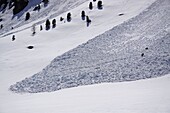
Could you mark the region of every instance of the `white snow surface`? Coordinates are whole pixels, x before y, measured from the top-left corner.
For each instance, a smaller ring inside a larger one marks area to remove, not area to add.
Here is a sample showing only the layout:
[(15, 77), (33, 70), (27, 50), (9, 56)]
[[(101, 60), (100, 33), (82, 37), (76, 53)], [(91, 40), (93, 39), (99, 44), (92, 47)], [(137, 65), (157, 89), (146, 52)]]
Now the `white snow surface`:
[(170, 75), (161, 77), (147, 80), (143, 80), (128, 82), (112, 83), (108, 83), (96, 85), (88, 86), (84, 86), (73, 88), (68, 89), (60, 90), (56, 92), (47, 93), (29, 94), (17, 94), (8, 92), (7, 94), (1, 92), (0, 99), (1, 99), (0, 106), (0, 113), (169, 113), (170, 111), (170, 92), (169, 88), (170, 84)]
[[(61, 23), (58, 21), (57, 27), (48, 31), (43, 30), (42, 32), (39, 32), (39, 26), (37, 26), (37, 32), (35, 36), (31, 36), (31, 28), (24, 30), (25, 28), (30, 27), (30, 24), (23, 26), (12, 31), (12, 33), (15, 32), (16, 37), (16, 41), (11, 42), (12, 35), (8, 35), (0, 39), (0, 113), (62, 113), (134, 113), (169, 113), (170, 111), (169, 104), (170, 106), (170, 92), (169, 88), (170, 84), (170, 74), (163, 77), (146, 80), (141, 80), (139, 81), (104, 84), (87, 86), (83, 86), (75, 88), (66, 89), (55, 92), (48, 93), (30, 94), (17, 94), (13, 93), (8, 90), (9, 86), (17, 81), (23, 80), (25, 77), (29, 77), (38, 72), (47, 65), (48, 65), (51, 60), (69, 50), (87, 41), (121, 23), (137, 15), (145, 9), (156, 0), (144, 0), (140, 1), (132, 0), (122, 0), (116, 1), (104, 0), (104, 10), (99, 12), (96, 8), (92, 11), (89, 11), (87, 7), (87, 2), (69, 12), (73, 12), (74, 17), (72, 23)], [(81, 10), (86, 10), (92, 20), (92, 24), (87, 29), (85, 22), (81, 21), (79, 16)], [(29, 45), (33, 45), (36, 47), (32, 50), (28, 50), (26, 47)], [(118, 16), (119, 13), (125, 13), (125, 15), (121, 17)], [(57, 20), (61, 15), (65, 17), (66, 13), (60, 15)], [(165, 29), (169, 32), (169, 28)], [(134, 38), (135, 41), (138, 38)], [(23, 32), (18, 32), (21, 30)], [(30, 23), (33, 24), (34, 22)]]

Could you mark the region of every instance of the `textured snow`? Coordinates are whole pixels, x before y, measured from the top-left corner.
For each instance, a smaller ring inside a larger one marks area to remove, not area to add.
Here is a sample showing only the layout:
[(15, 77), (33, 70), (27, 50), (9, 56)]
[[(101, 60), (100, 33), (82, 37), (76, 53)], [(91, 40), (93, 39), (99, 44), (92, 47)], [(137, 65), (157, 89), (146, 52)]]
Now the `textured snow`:
[(129, 21), (117, 26), (101, 35), (100, 35), (84, 44), (81, 45), (74, 49), (67, 52), (62, 55), (57, 57), (45, 68), (42, 71), (11, 86), (10, 89), (15, 92), (27, 92), (31, 93), (44, 92), (48, 92), (55, 91), (60, 89), (72, 87), (76, 87), (82, 85), (87, 85), (100, 83), (107, 82), (116, 82), (129, 81), (150, 78), (161, 76), (170, 73), (170, 34), (168, 30), (170, 23), (170, 0), (158, 0), (142, 13)]

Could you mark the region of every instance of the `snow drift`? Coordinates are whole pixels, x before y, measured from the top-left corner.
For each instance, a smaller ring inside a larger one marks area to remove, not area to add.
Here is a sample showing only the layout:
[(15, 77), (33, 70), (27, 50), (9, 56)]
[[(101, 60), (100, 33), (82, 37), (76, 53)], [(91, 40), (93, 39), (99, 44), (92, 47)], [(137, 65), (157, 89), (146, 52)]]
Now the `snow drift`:
[(170, 73), (170, 0), (158, 0), (149, 7), (149, 8), (134, 18), (120, 25), (115, 27), (101, 35), (91, 40), (86, 43), (81, 45), (74, 49), (69, 51), (62, 55), (57, 57), (46, 67), (42, 71), (11, 86), (9, 90), (20, 93), (25, 92), (33, 93), (42, 92), (49, 92), (54, 91), (65, 88), (74, 87), (82, 85), (86, 85), (107, 82), (116, 82), (129, 81), (150, 78), (161, 76)]

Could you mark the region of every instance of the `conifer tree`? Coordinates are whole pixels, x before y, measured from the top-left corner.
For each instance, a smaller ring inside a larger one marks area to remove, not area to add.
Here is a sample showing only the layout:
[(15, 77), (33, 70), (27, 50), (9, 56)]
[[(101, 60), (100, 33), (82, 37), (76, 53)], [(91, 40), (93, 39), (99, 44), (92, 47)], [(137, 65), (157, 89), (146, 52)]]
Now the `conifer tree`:
[(90, 25), (91, 21), (87, 15), (86, 17), (87, 27)]
[(60, 17), (60, 21), (63, 21), (65, 19), (62, 17)]
[(38, 10), (38, 12), (41, 8), (40, 4), (37, 6)]
[(86, 17), (85, 12), (86, 11), (82, 11), (81, 14), (82, 21), (83, 20), (85, 20), (85, 15)]
[(30, 16), (30, 13), (28, 11), (26, 14), (25, 21), (29, 20)]
[(92, 10), (93, 9), (93, 5), (91, 1), (89, 4), (89, 9)]
[(68, 13), (67, 16), (67, 21), (70, 22), (71, 20), (71, 13)]
[(98, 9), (103, 9), (103, 5), (101, 0), (99, 1), (98, 1), (97, 5)]
[(32, 26), (32, 36), (34, 36), (36, 32), (36, 25), (34, 23)]
[(43, 29), (42, 25), (40, 25), (40, 31), (44, 30)]
[(56, 26), (56, 19), (53, 19), (52, 22), (52, 27), (55, 28)]
[(46, 21), (46, 25), (45, 23), (46, 27), (46, 30), (49, 30), (50, 28), (50, 22), (48, 18)]
[(12, 36), (12, 41), (16, 40), (15, 39), (15, 35)]
[(4, 28), (3, 27), (3, 24), (1, 24), (0, 29)]
[(44, 0), (42, 1), (44, 4), (48, 4), (49, 0)]

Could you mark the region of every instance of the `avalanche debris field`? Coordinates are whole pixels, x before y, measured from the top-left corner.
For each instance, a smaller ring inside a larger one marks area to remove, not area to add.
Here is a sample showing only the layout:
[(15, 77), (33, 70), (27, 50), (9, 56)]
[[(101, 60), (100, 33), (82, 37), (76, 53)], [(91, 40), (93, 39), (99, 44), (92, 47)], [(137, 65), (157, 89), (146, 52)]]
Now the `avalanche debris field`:
[(50, 92), (66, 88), (75, 87), (79, 86), (84, 85), (96, 84), (106, 82), (113, 82), (132, 81), (136, 80), (156, 77), (164, 75), (170, 73), (170, 0), (158, 0), (139, 15), (122, 24), (115, 27), (101, 35), (100, 35), (77, 47), (67, 52), (62, 55), (57, 57), (47, 66), (40, 72), (15, 84), (10, 86), (10, 90), (19, 93), (29, 92), (30, 93), (46, 92)]

